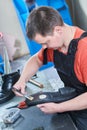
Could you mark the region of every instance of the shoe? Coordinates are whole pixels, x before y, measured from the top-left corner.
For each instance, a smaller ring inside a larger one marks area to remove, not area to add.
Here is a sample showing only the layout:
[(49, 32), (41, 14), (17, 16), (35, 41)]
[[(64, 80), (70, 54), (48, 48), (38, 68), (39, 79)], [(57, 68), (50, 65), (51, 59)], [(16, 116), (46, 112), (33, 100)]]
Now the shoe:
[(26, 101), (26, 105), (30, 107), (30, 106), (34, 106), (38, 104), (46, 103), (51, 102), (60, 103), (71, 99), (77, 96), (77, 93), (75, 89), (70, 87), (63, 87), (65, 88), (60, 88), (58, 92), (39, 92), (31, 95), (32, 99), (33, 100), (30, 100), (26, 98), (25, 103)]
[(20, 76), (20, 72), (18, 71), (16, 72), (15, 72), (8, 74), (2, 76), (2, 82), (3, 82), (1, 87), (0, 90), (0, 103), (3, 103), (13, 98), (15, 95), (12, 90), (12, 86), (17, 82)]
[(18, 80), (20, 76), (20, 72), (18, 71), (16, 72), (15, 72), (8, 74), (2, 76), (3, 83), (2, 88), (4, 91), (8, 91), (12, 89), (12, 87)]

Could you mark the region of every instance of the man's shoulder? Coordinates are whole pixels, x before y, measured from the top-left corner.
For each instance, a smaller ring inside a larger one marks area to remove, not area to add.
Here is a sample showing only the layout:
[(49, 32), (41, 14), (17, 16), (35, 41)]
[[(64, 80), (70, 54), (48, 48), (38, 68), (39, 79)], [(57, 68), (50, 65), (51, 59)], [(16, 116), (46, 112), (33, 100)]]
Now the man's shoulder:
[(76, 26), (73, 26), (76, 28), (74, 36), (74, 40), (76, 38), (79, 38), (84, 31), (84, 30)]

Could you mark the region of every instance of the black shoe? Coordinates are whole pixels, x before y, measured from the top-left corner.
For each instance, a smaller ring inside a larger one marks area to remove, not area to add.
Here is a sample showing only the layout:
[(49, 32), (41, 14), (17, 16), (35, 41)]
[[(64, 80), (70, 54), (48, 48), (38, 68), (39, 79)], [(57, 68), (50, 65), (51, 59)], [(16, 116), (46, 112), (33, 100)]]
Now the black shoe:
[(8, 74), (2, 76), (3, 83), (2, 88), (4, 91), (8, 91), (12, 89), (12, 87), (18, 80), (20, 76), (20, 72), (18, 71), (16, 72), (15, 72)]
[(69, 100), (77, 96), (77, 93), (75, 89), (70, 87), (63, 87), (65, 88), (60, 88), (58, 92), (39, 92), (31, 95), (31, 97), (34, 99), (30, 100), (26, 98), (25, 103), (26, 101), (26, 103), (30, 108), (30, 106), (34, 106), (38, 104), (46, 103), (51, 102), (59, 103), (62, 102)]
[(18, 71), (16, 72), (15, 72), (8, 74), (2, 76), (3, 83), (2, 84), (0, 91), (0, 103), (3, 103), (13, 98), (15, 95), (12, 91), (12, 87), (18, 80), (20, 76), (20, 72)]

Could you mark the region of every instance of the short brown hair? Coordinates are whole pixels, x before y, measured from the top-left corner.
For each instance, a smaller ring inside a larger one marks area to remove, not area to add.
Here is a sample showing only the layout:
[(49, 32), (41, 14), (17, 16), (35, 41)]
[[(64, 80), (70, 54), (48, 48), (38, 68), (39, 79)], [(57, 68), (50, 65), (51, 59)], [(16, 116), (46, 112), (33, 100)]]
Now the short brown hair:
[(54, 9), (50, 7), (46, 6), (41, 6), (37, 8), (36, 8), (32, 11), (31, 12), (28, 18), (26, 27), (26, 31), (28, 38), (34, 40), (34, 39), (36, 35), (37, 34), (41, 34), (42, 36), (51, 35), (53, 32), (54, 27), (58, 25), (58, 26), (62, 26), (64, 24), (62, 18), (57, 10)]

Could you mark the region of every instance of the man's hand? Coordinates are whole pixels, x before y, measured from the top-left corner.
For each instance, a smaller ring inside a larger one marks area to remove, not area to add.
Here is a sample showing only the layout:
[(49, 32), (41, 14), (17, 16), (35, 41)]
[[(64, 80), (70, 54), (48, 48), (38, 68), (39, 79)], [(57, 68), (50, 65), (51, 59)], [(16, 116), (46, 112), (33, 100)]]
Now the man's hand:
[(17, 83), (12, 87), (14, 88), (13, 91), (17, 96), (24, 96), (20, 94), (16, 91), (15, 90), (14, 92), (15, 88), (21, 92), (23, 94), (27, 93), (25, 91), (26, 84), (24, 83), (26, 82), (17, 81), (19, 82), (15, 82)]
[(59, 112), (60, 114), (61, 111), (58, 104), (56, 103), (51, 102), (51, 103), (38, 104), (37, 107), (40, 108), (40, 109), (42, 112), (50, 114)]

